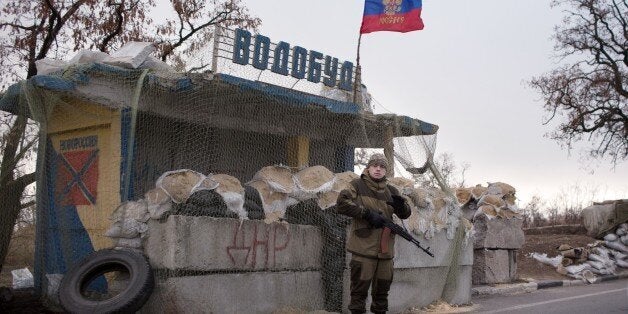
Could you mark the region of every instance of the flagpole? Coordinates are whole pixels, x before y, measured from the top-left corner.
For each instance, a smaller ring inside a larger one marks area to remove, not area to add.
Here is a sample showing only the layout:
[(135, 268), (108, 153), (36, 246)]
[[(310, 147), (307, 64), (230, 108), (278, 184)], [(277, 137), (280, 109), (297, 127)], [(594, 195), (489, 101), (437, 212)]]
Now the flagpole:
[(356, 63), (356, 76), (354, 84), (353, 95), (353, 103), (356, 103), (357, 99), (358, 84), (361, 84), (361, 77), (360, 56), (360, 49), (362, 33), (360, 32), (358, 40), (357, 50)]

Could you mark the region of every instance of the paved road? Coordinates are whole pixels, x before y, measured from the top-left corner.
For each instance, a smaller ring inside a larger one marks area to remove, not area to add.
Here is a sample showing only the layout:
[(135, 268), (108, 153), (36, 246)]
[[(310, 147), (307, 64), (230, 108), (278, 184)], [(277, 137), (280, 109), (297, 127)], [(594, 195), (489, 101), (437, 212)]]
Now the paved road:
[(509, 296), (499, 296), (477, 297), (473, 298), (473, 312), (482, 313), (506, 313), (510, 314), (521, 313), (563, 313), (567, 314), (594, 313), (628, 313), (628, 279), (623, 279), (590, 285), (552, 288), (539, 290), (532, 293), (527, 293)]

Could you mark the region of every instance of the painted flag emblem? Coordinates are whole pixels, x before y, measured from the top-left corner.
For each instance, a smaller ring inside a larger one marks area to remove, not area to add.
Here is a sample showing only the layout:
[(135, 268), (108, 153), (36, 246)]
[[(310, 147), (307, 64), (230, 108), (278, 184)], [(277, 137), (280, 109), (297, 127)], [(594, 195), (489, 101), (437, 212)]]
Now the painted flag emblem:
[(56, 192), (57, 198), (61, 205), (95, 205), (97, 197), (98, 173), (98, 155), (99, 151), (96, 147), (92, 149), (63, 151), (58, 155), (57, 168)]

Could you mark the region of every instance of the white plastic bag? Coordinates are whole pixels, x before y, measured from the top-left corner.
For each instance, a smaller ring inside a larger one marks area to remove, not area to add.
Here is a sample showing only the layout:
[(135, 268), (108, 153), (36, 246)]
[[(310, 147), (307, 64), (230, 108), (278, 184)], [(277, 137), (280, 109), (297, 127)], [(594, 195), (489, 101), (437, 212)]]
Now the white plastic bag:
[(29, 288), (34, 286), (34, 279), (32, 273), (27, 269), (29, 268), (25, 268), (21, 269), (18, 269), (11, 271), (13, 279), (13, 289), (20, 289)]

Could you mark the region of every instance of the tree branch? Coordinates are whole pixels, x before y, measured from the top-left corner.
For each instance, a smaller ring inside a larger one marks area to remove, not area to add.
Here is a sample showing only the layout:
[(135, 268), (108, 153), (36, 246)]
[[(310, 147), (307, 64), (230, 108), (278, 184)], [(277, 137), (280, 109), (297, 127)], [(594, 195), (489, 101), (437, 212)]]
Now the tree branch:
[[(182, 26), (179, 32), (179, 40), (173, 44), (170, 45), (169, 48), (164, 51), (161, 57), (162, 61), (166, 61), (167, 57), (172, 54), (174, 50), (199, 31), (211, 25), (217, 24), (225, 20), (227, 15), (234, 11), (221, 11), (208, 21), (196, 27), (190, 24), (191, 30), (184, 36), (182, 32), (183, 27)], [(226, 17), (219, 19), (223, 14)]]
[(103, 38), (102, 42), (98, 45), (98, 49), (103, 52), (107, 52), (107, 47), (112, 40), (122, 32), (124, 17), (124, 2), (112, 5), (118, 5), (115, 11), (116, 25), (113, 31)]
[(15, 28), (29, 31), (33, 31), (36, 29), (37, 25), (27, 26), (25, 26), (13, 23), (0, 23), (0, 28), (2, 28), (8, 26)]

